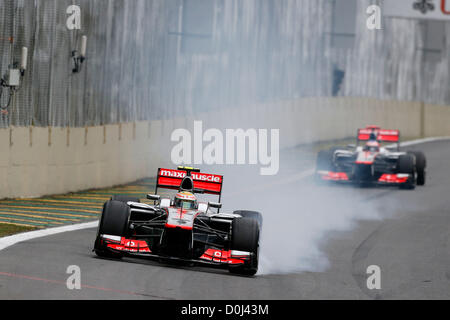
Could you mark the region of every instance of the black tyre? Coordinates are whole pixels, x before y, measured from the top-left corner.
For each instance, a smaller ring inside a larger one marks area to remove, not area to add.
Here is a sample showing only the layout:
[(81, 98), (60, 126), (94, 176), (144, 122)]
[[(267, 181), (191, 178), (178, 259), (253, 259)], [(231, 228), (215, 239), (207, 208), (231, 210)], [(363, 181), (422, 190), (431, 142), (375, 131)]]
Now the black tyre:
[(231, 273), (235, 273), (243, 275), (252, 276), (256, 274), (258, 269), (259, 241), (259, 225), (256, 219), (248, 218), (235, 218), (232, 223), (231, 250), (245, 251), (250, 253), (250, 260), (241, 266), (234, 266), (229, 269)]
[(262, 230), (263, 220), (262, 214), (261, 213), (256, 211), (242, 210), (238, 210), (233, 212), (235, 214), (241, 215), (244, 218), (249, 218), (254, 219), (259, 223), (259, 227), (260, 231)]
[(321, 170), (326, 171), (330, 171), (332, 170), (332, 166), (333, 154), (335, 153), (330, 150), (321, 150), (323, 151), (319, 151), (316, 162), (316, 171), (320, 171)]
[(336, 146), (332, 147), (328, 150), (331, 152), (331, 156), (333, 156), (334, 152), (338, 150), (342, 150), (347, 148), (346, 147), (340, 146)]
[(406, 189), (414, 189), (415, 187), (415, 161), (414, 156), (410, 154), (405, 154), (407, 155), (401, 155), (398, 160), (398, 173), (409, 174), (411, 175), (410, 179), (405, 183), (400, 186), (401, 188)]
[(318, 171), (335, 171), (334, 160), (334, 155), (335, 151), (339, 149), (338, 147), (333, 147), (328, 150), (325, 150), (319, 151), (316, 162), (316, 172), (314, 176), (314, 180), (316, 184), (320, 185), (324, 185), (328, 183), (328, 181), (324, 181)]
[(425, 185), (426, 179), (426, 170), (425, 172), (426, 166), (426, 158), (423, 152), (419, 151), (410, 151), (409, 153), (414, 155), (416, 162), (415, 160), (415, 165), (417, 176), (417, 182), (416, 180), (417, 185), (421, 186)]
[(102, 215), (100, 220), (95, 243), (94, 248), (95, 253), (101, 257), (116, 258), (120, 258), (123, 256), (119, 253), (114, 253), (104, 249), (101, 244), (101, 240), (100, 235), (103, 234), (122, 237), (127, 235), (129, 218), (130, 216), (130, 208), (124, 202), (116, 201), (109, 201), (104, 204)]
[(118, 201), (126, 203), (130, 201), (140, 203), (140, 199), (136, 197), (132, 197), (123, 195), (113, 195), (111, 198), (112, 201)]

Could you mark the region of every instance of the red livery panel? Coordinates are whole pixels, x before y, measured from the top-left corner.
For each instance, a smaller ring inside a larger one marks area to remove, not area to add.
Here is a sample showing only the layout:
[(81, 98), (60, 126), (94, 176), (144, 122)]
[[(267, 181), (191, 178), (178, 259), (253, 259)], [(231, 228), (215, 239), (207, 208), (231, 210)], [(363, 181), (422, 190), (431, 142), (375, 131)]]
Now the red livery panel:
[(109, 248), (121, 251), (144, 253), (150, 253), (151, 251), (148, 246), (148, 245), (145, 241), (139, 240), (133, 240), (122, 237), (120, 243), (108, 239), (107, 241), (112, 243), (108, 243), (107, 246)]
[[(409, 175), (403, 174), (383, 174), (378, 180), (378, 182), (382, 183), (395, 184), (400, 184), (405, 183), (409, 180)], [(319, 172), (321, 179), (322, 179), (326, 181), (349, 181), (348, 175), (344, 172)]]
[[(199, 189), (203, 191), (208, 194), (220, 195), (222, 188), (223, 176), (219, 175), (202, 173), (198, 172), (192, 172), (191, 174), (194, 185), (194, 189)], [(158, 178), (157, 183), (158, 187), (170, 189), (178, 189), (184, 177), (186, 176), (187, 172), (182, 170), (165, 169), (161, 168), (158, 171)]]
[(327, 173), (322, 175), (322, 179), (332, 181), (348, 181), (349, 179), (346, 173), (344, 172), (327, 172)]
[(398, 142), (400, 134), (399, 130), (387, 130), (381, 129), (377, 127), (369, 127), (367, 128), (358, 130), (358, 140), (361, 141), (366, 141), (370, 140), (372, 134), (374, 134), (377, 140), (381, 142)]
[(232, 256), (230, 251), (219, 250), (215, 249), (209, 249), (199, 258), (201, 259), (216, 262), (232, 264), (243, 264), (244, 262), (244, 257), (242, 257), (242, 259)]
[(380, 182), (389, 183), (406, 183), (408, 179), (408, 175), (399, 177), (399, 175), (397, 174), (383, 174), (378, 181)]

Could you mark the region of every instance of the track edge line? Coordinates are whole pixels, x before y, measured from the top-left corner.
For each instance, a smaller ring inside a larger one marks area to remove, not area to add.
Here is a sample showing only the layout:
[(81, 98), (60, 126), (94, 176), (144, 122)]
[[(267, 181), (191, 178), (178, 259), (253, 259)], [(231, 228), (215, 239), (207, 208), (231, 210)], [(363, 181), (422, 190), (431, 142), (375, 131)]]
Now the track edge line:
[(90, 222), (84, 223), (79, 224), (69, 225), (58, 227), (39, 230), (32, 231), (18, 234), (0, 238), (0, 251), (18, 243), (25, 241), (43, 237), (57, 234), (67, 232), (75, 231), (85, 229), (94, 228), (98, 226), (98, 221), (94, 221)]

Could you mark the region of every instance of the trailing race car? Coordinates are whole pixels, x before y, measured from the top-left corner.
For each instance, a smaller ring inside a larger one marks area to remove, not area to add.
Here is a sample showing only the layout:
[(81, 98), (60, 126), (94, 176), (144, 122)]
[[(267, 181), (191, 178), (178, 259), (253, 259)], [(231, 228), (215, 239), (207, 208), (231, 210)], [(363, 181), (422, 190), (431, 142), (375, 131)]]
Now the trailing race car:
[[(426, 175), (426, 159), (424, 153), (419, 151), (400, 152), (400, 132), (397, 130), (383, 130), (375, 126), (370, 126), (364, 129), (359, 129), (357, 133), (357, 145), (348, 145), (348, 148), (337, 148), (335, 147), (325, 151), (320, 151), (317, 158), (316, 171), (316, 178), (320, 181), (350, 182), (364, 184), (392, 185), (407, 189), (414, 189), (416, 185), (425, 185)], [(395, 143), (395, 150), (387, 146), (382, 146), (382, 143)], [(365, 142), (365, 145), (359, 146), (360, 142)]]
[[(235, 211), (231, 214), (218, 212), (222, 206), (220, 202), (222, 189), (223, 177), (219, 175), (200, 173), (199, 169), (179, 167), (178, 170), (160, 169), (158, 171), (155, 195), (146, 195), (149, 200), (154, 201), (154, 205), (140, 203), (139, 199), (125, 196), (115, 196), (104, 204), (93, 251), (100, 257), (121, 258), (125, 255), (140, 257), (155, 258), (164, 261), (175, 261), (192, 264), (206, 264), (211, 266), (228, 268), (230, 272), (246, 275), (255, 275), (258, 269), (259, 238), (262, 225), (262, 215), (255, 211)], [(210, 194), (219, 196), (219, 202), (199, 202), (195, 194)], [(173, 199), (157, 196), (158, 188), (178, 190), (177, 194)], [(216, 213), (211, 209), (217, 209)]]

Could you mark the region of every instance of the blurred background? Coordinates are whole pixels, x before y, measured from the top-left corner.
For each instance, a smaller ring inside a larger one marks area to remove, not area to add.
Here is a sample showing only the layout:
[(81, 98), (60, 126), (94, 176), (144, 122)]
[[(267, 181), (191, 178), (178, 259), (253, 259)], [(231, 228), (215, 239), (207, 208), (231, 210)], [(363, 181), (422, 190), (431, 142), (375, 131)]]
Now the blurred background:
[[(382, 1), (364, 0), (139, 0), (132, 1), (114, 0), (0, 0), (0, 73), (5, 73), (11, 60), (19, 60), (21, 47), (26, 46), (29, 50), (28, 70), (19, 91), (10, 106), (8, 114), (0, 116), (0, 127), (17, 126), (35, 126), (80, 127), (125, 122), (172, 118), (176, 115), (194, 115), (200, 112), (308, 97), (368, 97), (393, 100), (426, 102), (436, 104), (449, 104), (450, 22), (383, 17), (381, 30), (366, 29), (367, 7), (372, 4), (383, 5)], [(79, 48), (82, 35), (88, 36), (86, 60), (80, 73), (72, 73), (72, 50)], [(67, 8), (74, 3), (81, 7), (81, 29), (69, 31), (66, 26)], [(4, 89), (0, 104), (5, 107), (9, 98)], [(14, 38), (12, 57), (8, 40)]]

